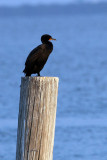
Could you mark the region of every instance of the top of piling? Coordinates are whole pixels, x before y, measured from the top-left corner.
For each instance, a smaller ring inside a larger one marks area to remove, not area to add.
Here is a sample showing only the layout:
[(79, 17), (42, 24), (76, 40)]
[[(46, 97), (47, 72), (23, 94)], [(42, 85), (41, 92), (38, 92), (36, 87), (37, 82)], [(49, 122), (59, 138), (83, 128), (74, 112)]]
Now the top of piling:
[(24, 81), (46, 81), (44, 82), (49, 81), (55, 81), (59, 82), (59, 78), (57, 77), (43, 77), (36, 76), (32, 77), (21, 77), (21, 80)]
[(35, 76), (33, 77), (20, 77), (23, 79), (36, 79), (40, 80), (39, 79), (45, 80), (48, 79), (46, 80), (50, 79), (54, 79), (59, 80), (59, 77), (43, 77), (39, 76)]

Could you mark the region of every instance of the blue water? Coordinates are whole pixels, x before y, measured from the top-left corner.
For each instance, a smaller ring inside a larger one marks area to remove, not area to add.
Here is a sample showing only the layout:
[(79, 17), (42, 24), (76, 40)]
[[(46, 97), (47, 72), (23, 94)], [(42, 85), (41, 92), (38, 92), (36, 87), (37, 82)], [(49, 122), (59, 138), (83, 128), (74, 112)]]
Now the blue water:
[(87, 15), (83, 14), (77, 15), (68, 15), (66, 16), (62, 15), (58, 16), (56, 15), (38, 16), (28, 17), (24, 16), (8, 17), (0, 17), (0, 89), (0, 156), (0, 160), (15, 160), (15, 159), (17, 128), (17, 122), (19, 105), (20, 85), (20, 80), (21, 76), (24, 76), (22, 72), (25, 60), (28, 54), (33, 48), (41, 43), (40, 40), (41, 35), (45, 33), (51, 34), (58, 41), (53, 42), (54, 48), (45, 67), (41, 72), (41, 76), (58, 76), (60, 80), (59, 85), (57, 113), (55, 136), (54, 153), (54, 160), (63, 160), (67, 159), (72, 160), (107, 160), (107, 84), (107, 14), (89, 14)]

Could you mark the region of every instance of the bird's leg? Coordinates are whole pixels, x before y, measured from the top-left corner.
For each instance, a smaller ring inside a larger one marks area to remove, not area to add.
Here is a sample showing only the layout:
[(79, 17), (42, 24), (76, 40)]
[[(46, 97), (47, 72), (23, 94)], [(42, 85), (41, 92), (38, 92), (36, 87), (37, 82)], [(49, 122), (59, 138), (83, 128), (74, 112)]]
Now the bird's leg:
[(40, 72), (36, 74), (38, 74), (38, 76), (40, 76)]

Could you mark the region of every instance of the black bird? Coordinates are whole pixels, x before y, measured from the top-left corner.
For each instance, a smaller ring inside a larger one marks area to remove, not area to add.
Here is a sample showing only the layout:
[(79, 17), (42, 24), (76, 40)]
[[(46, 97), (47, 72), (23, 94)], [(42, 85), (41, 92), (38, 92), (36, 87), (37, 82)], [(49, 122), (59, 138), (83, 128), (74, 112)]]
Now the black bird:
[(25, 74), (25, 76), (31, 76), (31, 74), (37, 73), (38, 75), (39, 76), (40, 76), (40, 72), (43, 68), (49, 56), (53, 49), (53, 44), (49, 41), (51, 40), (55, 40), (57, 39), (53, 39), (50, 35), (46, 34), (42, 36), (41, 39), (42, 44), (33, 49), (28, 56), (25, 63), (25, 69), (23, 71)]

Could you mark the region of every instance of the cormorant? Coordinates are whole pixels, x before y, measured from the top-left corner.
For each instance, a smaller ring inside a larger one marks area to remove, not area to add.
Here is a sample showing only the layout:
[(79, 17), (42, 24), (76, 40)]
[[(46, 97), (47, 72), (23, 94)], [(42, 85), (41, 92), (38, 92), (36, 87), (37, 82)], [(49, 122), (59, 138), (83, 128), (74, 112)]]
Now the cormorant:
[(25, 74), (25, 76), (31, 76), (31, 74), (37, 73), (38, 75), (39, 76), (40, 76), (40, 72), (43, 68), (49, 56), (53, 49), (53, 44), (49, 41), (51, 40), (55, 40), (57, 39), (53, 39), (50, 35), (46, 34), (41, 36), (41, 40), (42, 44), (33, 49), (28, 56), (25, 63), (25, 69), (23, 71)]

